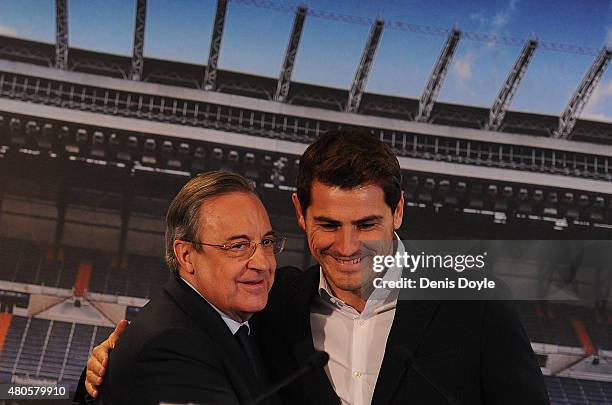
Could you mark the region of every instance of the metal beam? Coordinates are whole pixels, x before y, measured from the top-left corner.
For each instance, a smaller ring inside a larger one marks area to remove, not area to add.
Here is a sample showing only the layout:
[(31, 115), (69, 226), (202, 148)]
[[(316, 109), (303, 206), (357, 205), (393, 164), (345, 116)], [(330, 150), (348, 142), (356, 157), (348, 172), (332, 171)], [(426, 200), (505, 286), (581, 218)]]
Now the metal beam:
[(576, 90), (559, 119), (559, 128), (554, 132), (553, 137), (558, 138), (570, 139), (572, 131), (580, 114), (585, 106), (606, 69), (612, 56), (612, 49), (604, 48), (599, 54), (591, 67)]
[(60, 159), (60, 181), (58, 186), (56, 199), (57, 219), (54, 236), (54, 255), (57, 255), (59, 247), (62, 243), (65, 229), (67, 204), (67, 197), (69, 194), (69, 184), (67, 184), (67, 174), (69, 171), (67, 159)]
[[(120, 235), (118, 245), (118, 254), (119, 262), (122, 260), (125, 254), (127, 241), (128, 229), (130, 214), (132, 212), (134, 197), (135, 181), (133, 176), (129, 176), (123, 187), (123, 195), (121, 207), (121, 220)], [(133, 163), (129, 166), (133, 167)]]
[(220, 54), (221, 43), (225, 19), (227, 11), (228, 0), (217, 0), (217, 6), (210, 45), (208, 62), (206, 68), (203, 86), (205, 90), (216, 90), (217, 71), (218, 61)]
[(416, 120), (422, 122), (427, 122), (429, 118), (445, 77), (461, 36), (461, 31), (455, 28), (453, 28), (440, 54), (421, 97), (419, 104), (419, 111)]
[(498, 131), (508, 108), (533, 56), (538, 45), (538, 41), (530, 38), (524, 46), (519, 56), (508, 75), (504, 84), (500, 90), (490, 110), (489, 121), (485, 128), (489, 130)]
[(55, 67), (59, 69), (68, 70), (68, 0), (56, 0), (56, 35), (55, 58)]
[(384, 22), (377, 19), (372, 27), (365, 47), (353, 81), (351, 87), (346, 108), (346, 112), (357, 112), (361, 101), (374, 58), (382, 33), (384, 26)]
[[(4, 190), (7, 190), (8, 182), (8, 176), (3, 176), (1, 177), (0, 178), (0, 207), (2, 206), (5, 192)], [(2, 226), (2, 213), (0, 210), (0, 229)]]
[(143, 69), (144, 65), (144, 57), (143, 53), (144, 49), (146, 16), (147, 0), (137, 0), (136, 5), (135, 27), (134, 31), (133, 52), (131, 70), (131, 79), (138, 81), (142, 80)]
[(301, 6), (297, 9), (289, 41), (285, 54), (283, 65), (281, 69), (276, 92), (274, 98), (275, 101), (285, 102), (288, 94), (296, 56), (304, 25), (307, 10), (307, 6)]

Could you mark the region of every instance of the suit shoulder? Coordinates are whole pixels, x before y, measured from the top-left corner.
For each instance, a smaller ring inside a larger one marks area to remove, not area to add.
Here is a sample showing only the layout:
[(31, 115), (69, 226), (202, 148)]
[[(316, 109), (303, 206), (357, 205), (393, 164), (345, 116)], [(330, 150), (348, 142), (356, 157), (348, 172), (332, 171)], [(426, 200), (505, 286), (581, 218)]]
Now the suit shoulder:
[(188, 340), (201, 342), (210, 339), (194, 321), (177, 306), (167, 294), (161, 294), (154, 298), (141, 310), (136, 319), (132, 321), (122, 336), (113, 352), (116, 363), (136, 361), (147, 345), (152, 344), (158, 346), (164, 342), (169, 346), (176, 345), (176, 342)]
[(294, 266), (283, 266), (276, 270), (275, 280), (279, 279), (284, 281), (289, 280), (294, 280), (301, 275), (304, 271)]
[(138, 356), (139, 360), (151, 360), (151, 357), (159, 357), (161, 361), (165, 358), (176, 360), (181, 358), (191, 361), (203, 361), (210, 363), (208, 360), (214, 360), (212, 364), (221, 363), (221, 359), (217, 355), (218, 351), (213, 342), (208, 336), (195, 332), (192, 328), (180, 327), (173, 326), (161, 329), (148, 336), (146, 340), (142, 342), (142, 346)]
[(161, 293), (152, 299), (149, 303), (144, 306), (135, 319), (130, 325), (130, 330), (133, 323), (134, 329), (140, 329), (148, 335), (152, 335), (164, 329), (178, 328), (183, 327), (188, 327), (194, 322), (174, 301), (165, 290)]
[(485, 327), (500, 328), (501, 330), (511, 328), (522, 328), (522, 323), (519, 314), (515, 305), (512, 301), (500, 300), (493, 300), (489, 301), (485, 301), (484, 316), (483, 322)]
[(123, 342), (119, 341), (116, 350), (126, 348), (129, 355), (117, 363), (119, 353), (112, 352), (107, 379), (103, 392), (111, 403), (158, 403), (162, 400), (182, 403), (196, 399), (205, 403), (238, 403), (237, 399), (226, 374), (223, 351), (211, 338), (184, 327), (163, 327), (148, 335), (137, 344), (129, 342), (127, 346), (120, 346)]

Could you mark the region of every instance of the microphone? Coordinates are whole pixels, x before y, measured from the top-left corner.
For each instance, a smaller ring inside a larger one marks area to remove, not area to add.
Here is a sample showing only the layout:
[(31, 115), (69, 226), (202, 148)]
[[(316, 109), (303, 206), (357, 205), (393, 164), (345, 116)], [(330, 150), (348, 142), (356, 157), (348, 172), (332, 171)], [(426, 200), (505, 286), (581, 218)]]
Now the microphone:
[(248, 405), (256, 405), (267, 399), (283, 388), (287, 386), (303, 375), (311, 371), (325, 366), (329, 359), (329, 353), (322, 351), (317, 351), (309, 357), (301, 368), (270, 388), (260, 395), (252, 402)]
[(393, 349), (404, 361), (405, 363), (419, 375), (432, 387), (451, 405), (460, 405), (459, 401), (455, 398), (441, 385), (432, 378), (420, 365), (414, 357), (412, 353), (405, 347), (400, 345), (396, 345)]

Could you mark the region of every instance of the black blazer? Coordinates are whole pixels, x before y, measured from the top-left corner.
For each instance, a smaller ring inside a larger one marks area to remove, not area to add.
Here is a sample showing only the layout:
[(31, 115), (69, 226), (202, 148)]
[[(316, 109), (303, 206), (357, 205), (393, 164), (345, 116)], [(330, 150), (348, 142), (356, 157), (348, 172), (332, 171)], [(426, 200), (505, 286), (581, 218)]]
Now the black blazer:
[(157, 404), (161, 401), (180, 403), (190, 402), (212, 404), (247, 404), (262, 392), (263, 387), (256, 378), (248, 360), (241, 347), (217, 312), (191, 288), (179, 279), (172, 276), (161, 292), (145, 306), (121, 337), (111, 356), (105, 381), (100, 390), (100, 399), (105, 405), (126, 404)]
[[(417, 368), (437, 385), (441, 386), (461, 404), (474, 405), (482, 404), (497, 405), (537, 405), (549, 403), (544, 381), (527, 336), (514, 309), (507, 301), (409, 301), (400, 300), (397, 304), (396, 313), (386, 346), (384, 358), (371, 404), (420, 404), (433, 405), (450, 403), (414, 369)], [(267, 309), (259, 314), (255, 326), (264, 358), (268, 363), (268, 368), (277, 378), (288, 374), (314, 352), (310, 323), (310, 308), (312, 300), (318, 293), (319, 269), (318, 264), (303, 272), (294, 268), (278, 268)], [(338, 404), (339, 400), (324, 370), (320, 370), (305, 376), (280, 392), (284, 404)], [(409, 358), (414, 357), (414, 367), (410, 363)]]

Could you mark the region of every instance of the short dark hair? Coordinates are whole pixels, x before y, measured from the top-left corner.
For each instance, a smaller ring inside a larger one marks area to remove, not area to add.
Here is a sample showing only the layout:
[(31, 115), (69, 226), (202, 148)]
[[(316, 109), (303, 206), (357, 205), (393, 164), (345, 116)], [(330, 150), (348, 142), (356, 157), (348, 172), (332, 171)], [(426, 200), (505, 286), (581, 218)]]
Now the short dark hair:
[(316, 180), (326, 185), (337, 186), (343, 189), (353, 189), (359, 186), (369, 184), (375, 184), (381, 187), (384, 192), (386, 203), (394, 213), (401, 196), (401, 169), (397, 158), (390, 147), (369, 132), (358, 129), (340, 129), (326, 132), (308, 147), (300, 159), (297, 178), (297, 195), (304, 214), (311, 201), (312, 183)]
[[(211, 171), (197, 175), (186, 183), (177, 194), (171, 203), (166, 216), (165, 243), (165, 262), (174, 274), (178, 274), (178, 262), (174, 253), (173, 243), (178, 239), (184, 240), (197, 241), (197, 235), (199, 227), (199, 216), (202, 203), (212, 198), (234, 192), (250, 193), (255, 194), (255, 190), (251, 182), (238, 174), (222, 171)], [(197, 244), (193, 246), (198, 250), (202, 247)]]

